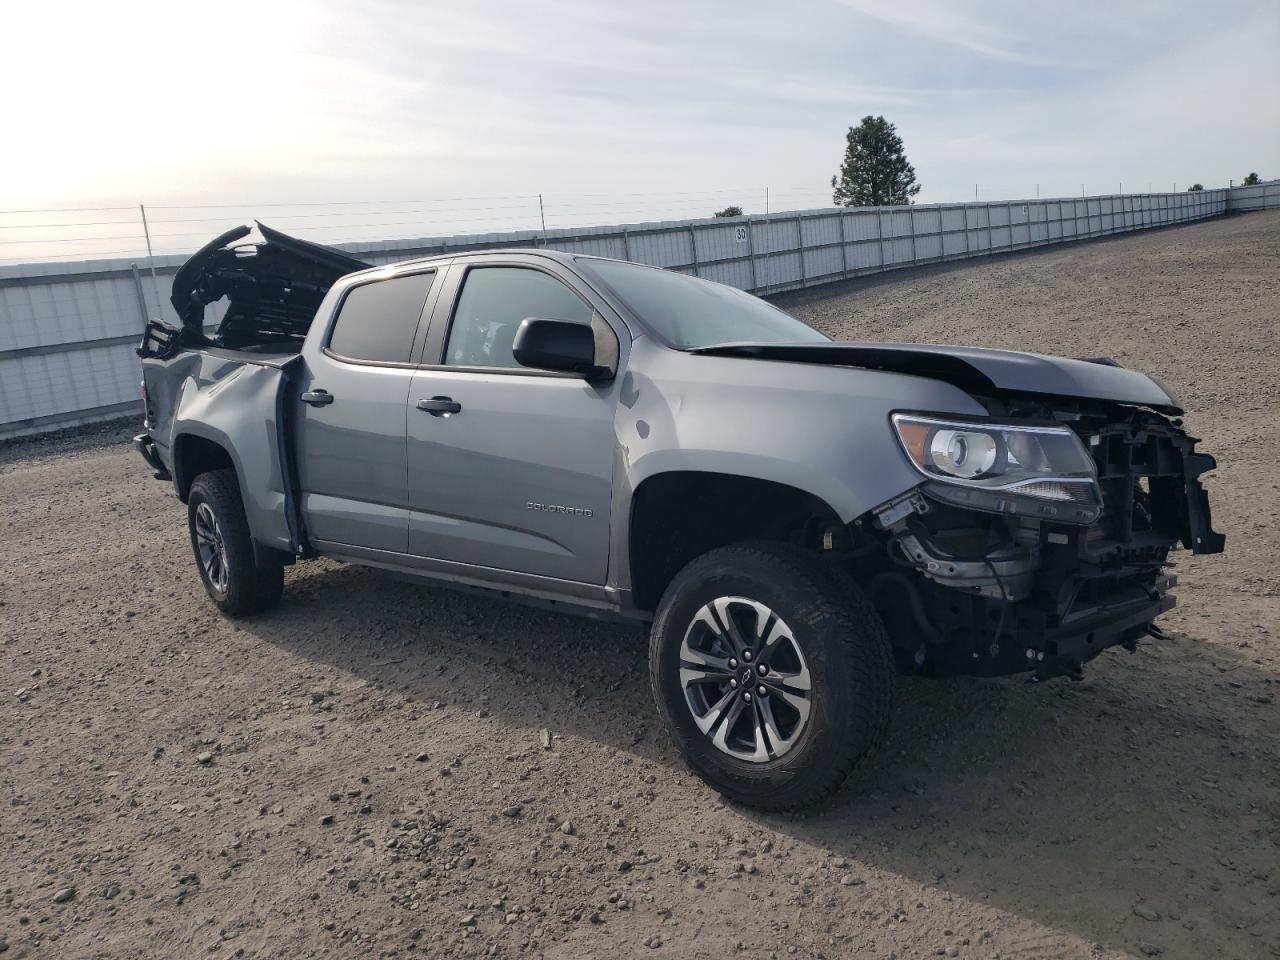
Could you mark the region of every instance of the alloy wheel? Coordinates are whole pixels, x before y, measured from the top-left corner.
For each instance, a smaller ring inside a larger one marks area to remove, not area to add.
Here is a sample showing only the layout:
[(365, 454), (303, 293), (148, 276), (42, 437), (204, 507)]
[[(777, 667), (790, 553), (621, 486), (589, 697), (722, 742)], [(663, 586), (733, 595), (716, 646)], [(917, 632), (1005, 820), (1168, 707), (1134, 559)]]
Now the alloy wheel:
[(198, 504), (195, 514), (195, 529), (197, 550), (202, 568), (211, 585), (220, 593), (225, 594), (228, 587), (228, 576), (227, 551), (217, 519), (209, 504), (203, 502)]
[(697, 611), (685, 633), (680, 650), (680, 680), (687, 705), (699, 730), (721, 751), (745, 762), (764, 763), (782, 756), (794, 747), (808, 723), (812, 705), (811, 676), (801, 647), (787, 623), (765, 604), (739, 596), (723, 596), (710, 601)]

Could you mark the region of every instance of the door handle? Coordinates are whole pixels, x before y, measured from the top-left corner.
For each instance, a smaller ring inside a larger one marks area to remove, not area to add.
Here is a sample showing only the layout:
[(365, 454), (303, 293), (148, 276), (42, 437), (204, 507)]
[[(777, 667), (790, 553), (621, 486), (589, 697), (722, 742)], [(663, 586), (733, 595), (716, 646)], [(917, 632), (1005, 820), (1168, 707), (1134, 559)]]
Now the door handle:
[(417, 409), (428, 412), (437, 417), (459, 413), (461, 409), (461, 404), (446, 396), (439, 396), (428, 399), (419, 399), (416, 403)]
[(334, 396), (326, 390), (319, 388), (312, 391), (303, 392), (300, 398), (303, 402), (315, 406), (320, 406), (329, 404), (333, 402)]

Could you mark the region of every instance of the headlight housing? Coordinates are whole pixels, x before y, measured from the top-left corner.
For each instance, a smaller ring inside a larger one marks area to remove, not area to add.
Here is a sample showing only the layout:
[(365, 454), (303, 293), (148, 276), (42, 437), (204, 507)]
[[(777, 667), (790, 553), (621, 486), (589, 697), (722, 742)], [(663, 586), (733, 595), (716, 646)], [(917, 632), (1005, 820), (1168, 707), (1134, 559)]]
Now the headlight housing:
[[(1020, 513), (1091, 523), (1101, 514), (1101, 501), (1094, 462), (1074, 431), (1063, 425), (1028, 425), (949, 420), (922, 415), (899, 413), (891, 417), (896, 434), (912, 464), (931, 481), (930, 492), (949, 502), (997, 512)], [(972, 493), (965, 495), (955, 488), (965, 488)]]

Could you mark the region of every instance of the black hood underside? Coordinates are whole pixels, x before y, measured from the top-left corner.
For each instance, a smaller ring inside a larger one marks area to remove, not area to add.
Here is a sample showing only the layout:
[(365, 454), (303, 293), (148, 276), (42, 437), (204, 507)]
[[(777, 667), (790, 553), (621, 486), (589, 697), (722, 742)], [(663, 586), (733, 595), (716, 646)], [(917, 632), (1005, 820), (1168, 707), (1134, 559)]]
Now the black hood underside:
[(1148, 407), (1173, 416), (1184, 412), (1172, 394), (1150, 376), (1122, 368), (1109, 359), (1090, 360), (1061, 358), (1029, 353), (980, 348), (871, 342), (796, 343), (792, 344), (730, 343), (695, 349), (694, 353), (831, 365), (842, 365), (922, 376), (947, 382), (971, 393), (990, 396), (1008, 393), (1102, 401)]
[(236, 348), (252, 344), (289, 343), (303, 340), (318, 307), (333, 283), (341, 277), (373, 266), (331, 248), (290, 237), (258, 223), (263, 242), (248, 244), (238, 243), (251, 232), (250, 226), (241, 226), (220, 235), (188, 259), (174, 276), (171, 300), (181, 320), (187, 340), (202, 340), (205, 307), (225, 297), (230, 302), (215, 337), (217, 345)]

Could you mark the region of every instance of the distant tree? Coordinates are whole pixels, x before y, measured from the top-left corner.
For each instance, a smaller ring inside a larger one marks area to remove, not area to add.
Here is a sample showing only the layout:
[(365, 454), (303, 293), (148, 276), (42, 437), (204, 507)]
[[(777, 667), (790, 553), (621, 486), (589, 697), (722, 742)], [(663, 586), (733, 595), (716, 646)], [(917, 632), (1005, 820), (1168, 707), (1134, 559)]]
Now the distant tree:
[(730, 205), (724, 209), (714, 213), (714, 217), (719, 218), (730, 218), (743, 216), (743, 210), (740, 206), (734, 205)]
[(1195, 183), (1188, 188), (1188, 192), (1198, 192), (1203, 191), (1204, 188), (1202, 184), (1198, 183)]
[(1262, 182), (1257, 172), (1250, 172), (1243, 181), (1243, 185), (1247, 186), (1256, 185)]
[(875, 206), (908, 204), (921, 188), (915, 177), (914, 167), (907, 160), (902, 139), (897, 135), (895, 126), (882, 117), (865, 116), (857, 127), (850, 127), (846, 136), (846, 151), (839, 173), (832, 177), (833, 204), (847, 206)]

